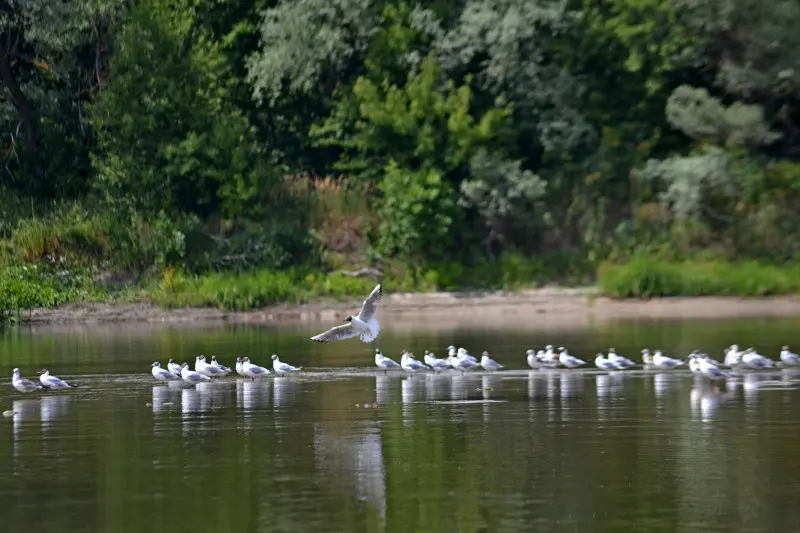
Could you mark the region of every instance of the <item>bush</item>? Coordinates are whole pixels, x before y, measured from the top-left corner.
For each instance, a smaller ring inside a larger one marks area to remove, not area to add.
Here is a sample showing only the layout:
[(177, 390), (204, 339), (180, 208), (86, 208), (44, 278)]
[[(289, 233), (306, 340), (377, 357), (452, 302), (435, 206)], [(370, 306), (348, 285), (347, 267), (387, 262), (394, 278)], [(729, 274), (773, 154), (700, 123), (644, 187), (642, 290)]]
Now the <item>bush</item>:
[(637, 256), (625, 264), (603, 264), (599, 270), (598, 282), (601, 289), (607, 295), (618, 298), (645, 298), (675, 296), (694, 296), (717, 295), (740, 296), (762, 296), (800, 292), (800, 267), (794, 266), (780, 267), (751, 261), (733, 263), (709, 261), (694, 261), (670, 262), (651, 257)]
[(58, 261), (53, 264), (40, 266), (35, 265), (13, 266), (0, 269), (0, 323), (15, 320), (22, 311), (35, 308), (54, 308), (69, 302), (105, 299), (108, 294), (93, 288), (91, 276), (80, 270), (67, 270)]

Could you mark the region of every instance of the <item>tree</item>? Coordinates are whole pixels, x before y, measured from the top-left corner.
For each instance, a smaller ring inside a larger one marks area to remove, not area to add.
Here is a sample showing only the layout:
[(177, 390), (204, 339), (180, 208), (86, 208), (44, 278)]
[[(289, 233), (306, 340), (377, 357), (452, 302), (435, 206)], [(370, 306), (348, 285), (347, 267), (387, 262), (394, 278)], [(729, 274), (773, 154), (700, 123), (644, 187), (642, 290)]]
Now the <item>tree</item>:
[(192, 2), (144, 0), (132, 10), (118, 37), (106, 87), (98, 96), (91, 109), (98, 145), (95, 161), (97, 172), (96, 187), (108, 200), (150, 213), (162, 211), (188, 211), (204, 216), (220, 211), (228, 216), (244, 216), (267, 208), (260, 200), (269, 195), (282, 171), (268, 153), (263, 153), (255, 143), (254, 131), (247, 118), (226, 99), (226, 88), (237, 81), (228, 76), (228, 65), (217, 44), (197, 24)]
[[(17, 151), (17, 132), (21, 130), (24, 135), (24, 143), (20, 143), (19, 149), (26, 154), (29, 166), (37, 180), (28, 190), (44, 196), (53, 195), (57, 189), (53, 182), (56, 178), (51, 176), (45, 181), (48, 166), (42, 151), (40, 124), (46, 107), (60, 111), (65, 103), (64, 98), (75, 98), (66, 91), (79, 84), (73, 79), (80, 76), (79, 57), (80, 49), (97, 37), (95, 26), (99, 19), (119, 8), (122, 0), (76, 0), (68, 2), (53, 2), (49, 0), (9, 0), (0, 7), (0, 80), (18, 117), (18, 122), (6, 123), (9, 154)], [(58, 128), (64, 119), (53, 117), (52, 127)], [(79, 105), (68, 105), (69, 112), (77, 114)], [(72, 169), (59, 169), (61, 173), (68, 174)], [(51, 150), (50, 157), (56, 157)]]

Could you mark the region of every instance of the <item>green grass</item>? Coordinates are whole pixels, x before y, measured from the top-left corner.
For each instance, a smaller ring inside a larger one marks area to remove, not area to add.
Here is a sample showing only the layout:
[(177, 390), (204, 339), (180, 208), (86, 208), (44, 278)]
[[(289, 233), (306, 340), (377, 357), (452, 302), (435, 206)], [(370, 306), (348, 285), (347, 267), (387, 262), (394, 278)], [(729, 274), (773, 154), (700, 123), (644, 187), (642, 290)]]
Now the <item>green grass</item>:
[(111, 296), (107, 290), (94, 284), (91, 276), (84, 271), (74, 269), (69, 271), (58, 264), (52, 265), (37, 265), (7, 266), (0, 269), (0, 323), (18, 321), (24, 311), (36, 308), (54, 308), (72, 302), (107, 301)]
[[(370, 278), (358, 278), (338, 273), (324, 273), (309, 269), (275, 270), (258, 270), (242, 273), (215, 273), (193, 276), (168, 268), (160, 280), (151, 284), (145, 291), (148, 300), (165, 307), (214, 307), (233, 310), (246, 310), (278, 304), (299, 304), (322, 298), (349, 298), (368, 294), (376, 282)], [(394, 265), (387, 268), (382, 282), (387, 292), (428, 292), (440, 290), (514, 290), (538, 286), (570, 276), (588, 278), (589, 270), (574, 258), (566, 259), (567, 256), (547, 256), (545, 260), (531, 260), (516, 256), (506, 256), (498, 260), (469, 266), (458, 263), (438, 264), (433, 266), (414, 268)]]
[(648, 298), (678, 296), (729, 296), (752, 297), (800, 293), (800, 265), (779, 266), (768, 265), (753, 261), (733, 262), (711, 261), (693, 261), (669, 262), (649, 257), (635, 257), (625, 264), (603, 264), (598, 271), (598, 285), (604, 294), (617, 298)]

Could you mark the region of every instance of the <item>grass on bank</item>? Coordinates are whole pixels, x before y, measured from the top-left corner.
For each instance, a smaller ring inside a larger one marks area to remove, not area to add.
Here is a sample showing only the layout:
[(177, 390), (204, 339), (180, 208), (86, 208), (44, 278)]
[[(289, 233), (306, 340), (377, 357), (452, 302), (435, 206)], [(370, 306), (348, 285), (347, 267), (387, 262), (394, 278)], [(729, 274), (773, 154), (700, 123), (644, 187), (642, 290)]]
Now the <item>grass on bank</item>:
[[(163, 307), (214, 307), (233, 310), (247, 310), (277, 304), (298, 304), (321, 298), (351, 298), (355, 295), (367, 295), (376, 282), (373, 278), (355, 277), (341, 273), (327, 273), (299, 268), (281, 271), (259, 270), (242, 273), (211, 273), (199, 276), (191, 276), (174, 269), (165, 270), (161, 280), (149, 286), (145, 292), (147, 298)], [(386, 269), (382, 282), (387, 292), (430, 292), (442, 290), (516, 290), (540, 286), (547, 283), (560, 283), (566, 285), (586, 284), (591, 280), (591, 268), (575, 256), (559, 254), (533, 260), (514, 255), (506, 255), (494, 261), (486, 261), (469, 266), (459, 263), (448, 263), (416, 268), (395, 266)]]
[(800, 294), (800, 265), (775, 266), (762, 264), (754, 261), (732, 262), (710, 261), (693, 261), (669, 262), (650, 257), (635, 257), (625, 264), (603, 264), (598, 271), (598, 284), (603, 294), (617, 298), (648, 298), (678, 296), (729, 296), (752, 297), (787, 294)]

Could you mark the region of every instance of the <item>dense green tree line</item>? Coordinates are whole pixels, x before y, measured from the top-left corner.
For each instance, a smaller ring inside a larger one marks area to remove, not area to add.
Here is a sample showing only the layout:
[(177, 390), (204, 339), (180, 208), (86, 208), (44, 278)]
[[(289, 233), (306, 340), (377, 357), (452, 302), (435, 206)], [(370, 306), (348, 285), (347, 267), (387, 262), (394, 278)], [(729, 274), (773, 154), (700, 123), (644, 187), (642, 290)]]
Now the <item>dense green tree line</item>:
[(0, 77), (5, 97), (0, 108), (1, 231), (8, 261), (55, 255), (66, 250), (128, 268), (180, 265), (196, 270), (323, 264), (332, 268), (485, 259), (505, 253), (571, 252), (590, 262), (635, 254), (791, 260), (800, 253), (800, 37), (800, 5), (794, 0), (307, 0), (76, 0), (65, 2), (7, 0), (0, 8)]

